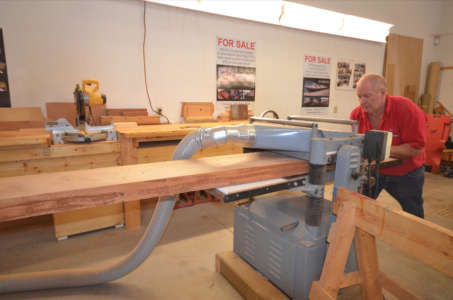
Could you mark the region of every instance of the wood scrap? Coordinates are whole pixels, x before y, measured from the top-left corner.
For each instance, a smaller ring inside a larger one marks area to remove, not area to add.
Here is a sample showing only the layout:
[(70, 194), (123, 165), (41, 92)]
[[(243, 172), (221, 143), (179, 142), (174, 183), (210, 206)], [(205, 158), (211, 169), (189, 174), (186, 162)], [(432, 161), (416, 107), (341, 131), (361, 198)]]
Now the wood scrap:
[(206, 110), (210, 110), (209, 115), (212, 115), (214, 112), (214, 104), (211, 102), (182, 102), (181, 118), (182, 117), (188, 117), (189, 115), (189, 107), (193, 107), (196, 106), (201, 107), (199, 106), (207, 107)]
[(440, 106), (437, 106), (434, 108), (435, 114), (441, 115), (445, 115), (445, 112), (443, 108), (439, 105)]
[(270, 179), (303, 174), (308, 174), (308, 162), (294, 158), (269, 152), (260, 152), (244, 154), (165, 162), (149, 164), (120, 166), (115, 167), (26, 176), (5, 178), (0, 179), (2, 190), (0, 194), (0, 222), (14, 219), (85, 208), (154, 197), (175, 194), (192, 190), (200, 190)]
[(430, 105), (428, 109), (428, 114), (432, 114), (434, 110), (434, 104), (436, 101), (437, 91), (440, 72), (441, 62), (432, 62), (429, 69), (428, 80), (428, 82), (426, 88), (426, 93), (431, 95), (431, 100)]
[(114, 129), (125, 128), (136, 128), (138, 126), (137, 123), (133, 122), (115, 122), (114, 125)]
[(438, 101), (437, 104), (443, 108), (450, 116), (453, 116), (451, 112), (441, 103)]
[(73, 127), (76, 127), (77, 109), (77, 108), (74, 102), (47, 102), (46, 104), (47, 118), (52, 121), (56, 121), (61, 118), (63, 118), (67, 120)]

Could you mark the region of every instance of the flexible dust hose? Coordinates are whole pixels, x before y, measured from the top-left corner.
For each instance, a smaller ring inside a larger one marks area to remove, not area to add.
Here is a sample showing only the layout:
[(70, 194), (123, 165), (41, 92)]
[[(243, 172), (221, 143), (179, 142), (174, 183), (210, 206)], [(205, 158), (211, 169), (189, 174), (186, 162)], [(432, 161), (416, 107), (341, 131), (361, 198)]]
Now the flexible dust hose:
[[(83, 286), (94, 285), (111, 281), (118, 279), (130, 273), (142, 264), (155, 248), (163, 234), (167, 226), (172, 213), (175, 202), (176, 195), (160, 197), (152, 219), (142, 239), (132, 252), (124, 258), (117, 262), (107, 266), (82, 269), (70, 269), (18, 274), (0, 276), (0, 293), (9, 293), (23, 291), (39, 290), (57, 288)], [(228, 144), (233, 144), (244, 147), (247, 146), (252, 146), (255, 136), (253, 126), (249, 125), (239, 125), (235, 126), (224, 126), (212, 128), (202, 128), (192, 132), (183, 139), (176, 149), (171, 160), (189, 159), (194, 153), (203, 148)]]

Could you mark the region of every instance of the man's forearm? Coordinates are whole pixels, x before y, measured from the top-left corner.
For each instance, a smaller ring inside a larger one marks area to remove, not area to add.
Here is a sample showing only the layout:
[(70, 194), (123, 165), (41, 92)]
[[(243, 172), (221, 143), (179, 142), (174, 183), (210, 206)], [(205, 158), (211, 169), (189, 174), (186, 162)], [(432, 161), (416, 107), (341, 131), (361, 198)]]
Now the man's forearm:
[(409, 144), (400, 144), (402, 145), (391, 146), (391, 150), (390, 155), (391, 157), (400, 158), (407, 158), (415, 156), (420, 154), (423, 153), (424, 149), (419, 149), (411, 147)]

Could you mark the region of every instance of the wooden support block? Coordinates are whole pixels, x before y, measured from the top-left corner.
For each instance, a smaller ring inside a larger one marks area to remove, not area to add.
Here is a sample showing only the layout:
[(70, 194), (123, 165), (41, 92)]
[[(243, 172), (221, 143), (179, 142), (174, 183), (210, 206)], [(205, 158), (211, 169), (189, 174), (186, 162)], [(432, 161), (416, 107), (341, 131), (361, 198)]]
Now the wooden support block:
[(101, 116), (101, 124), (104, 125), (109, 125), (113, 122), (134, 122), (138, 124), (139, 125), (147, 125), (160, 124), (160, 115), (153, 115), (151, 116), (137, 116), (133, 117), (117, 116)]
[(138, 111), (143, 112), (147, 112), (147, 109), (145, 108), (132, 108), (134, 109), (128, 108), (120, 108), (116, 109), (107, 109), (107, 116), (123, 116), (123, 112), (136, 112)]
[(146, 111), (124, 111), (122, 114), (122, 116), (128, 117), (137, 116), (148, 116), (148, 112)]
[[(63, 173), (43, 174), (36, 176), (1, 178), (2, 193), (0, 193), (0, 222), (14, 219), (85, 208), (174, 194), (196, 190), (200, 190), (304, 174), (308, 174), (308, 162), (287, 156), (269, 152), (252, 153), (147, 164), (122, 166), (89, 170), (71, 171)], [(103, 155), (119, 155), (115, 153)]]
[(123, 208), (121, 203), (109, 205), (104, 206), (59, 213), (53, 215), (55, 230), (55, 237), (57, 238), (81, 233), (124, 224)]
[(441, 115), (445, 115), (445, 112), (443, 108), (439, 105), (440, 106), (437, 106), (434, 108), (435, 112), (435, 114)]
[(16, 107), (12, 108), (0, 108), (0, 118), (1, 122), (20, 121), (42, 121), (43, 119), (42, 113), (41, 111), (41, 107)]
[(356, 249), (359, 272), (361, 274), (362, 292), (362, 298), (365, 300), (383, 300), (382, 287), (380, 280), (380, 274), (375, 237), (372, 235), (359, 228), (356, 228), (355, 236), (354, 240)]
[(46, 104), (47, 118), (52, 121), (56, 121), (61, 118), (63, 118), (67, 120), (73, 127), (76, 127), (77, 109), (77, 108), (74, 102), (47, 102)]
[(255, 270), (231, 250), (216, 254), (215, 261), (216, 271), (222, 275), (236, 290), (244, 299), (263, 300), (289, 300), (289, 298), (268, 281), (260, 277)]
[[(338, 293), (346, 264), (347, 259), (354, 235), (355, 231), (354, 221), (355, 207), (354, 203), (343, 202), (340, 206), (337, 221), (336, 219), (335, 231), (334, 235), (330, 238), (330, 245), (326, 257), (320, 280), (313, 283), (309, 298), (312, 299), (327, 299), (325, 293), (333, 299), (335, 299)], [(322, 292), (318, 290), (321, 288)]]
[(447, 229), (387, 205), (377, 202), (357, 193), (348, 190), (343, 188), (337, 188), (337, 196), (333, 204), (334, 213), (337, 212), (338, 203), (345, 201), (350, 201), (356, 203), (355, 212), (355, 225), (365, 231), (399, 249), (430, 266), (453, 278), (453, 231)]

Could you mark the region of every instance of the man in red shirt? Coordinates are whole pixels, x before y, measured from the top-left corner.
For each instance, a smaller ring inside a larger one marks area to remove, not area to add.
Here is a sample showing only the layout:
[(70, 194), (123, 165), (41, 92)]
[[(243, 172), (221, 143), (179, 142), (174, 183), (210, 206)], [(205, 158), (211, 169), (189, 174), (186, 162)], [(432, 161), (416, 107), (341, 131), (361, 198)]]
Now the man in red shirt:
[(403, 210), (424, 219), (422, 191), (424, 182), (424, 171), (426, 139), (426, 114), (408, 98), (387, 95), (385, 78), (377, 74), (367, 74), (359, 80), (357, 87), (357, 94), (360, 105), (351, 112), (350, 119), (359, 121), (359, 133), (363, 134), (368, 130), (380, 130), (392, 132), (393, 137), (390, 156), (403, 159), (402, 165), (380, 170), (377, 178), (378, 188), (376, 196), (384, 189), (401, 204)]

